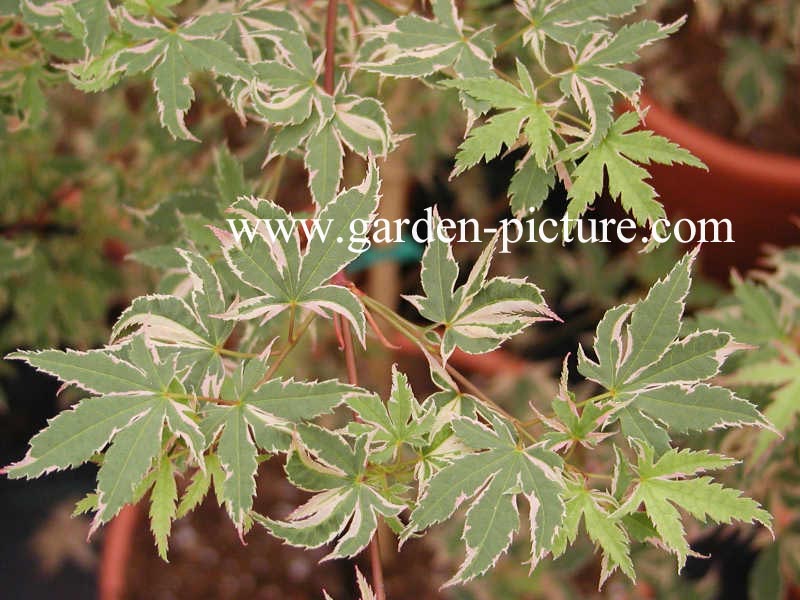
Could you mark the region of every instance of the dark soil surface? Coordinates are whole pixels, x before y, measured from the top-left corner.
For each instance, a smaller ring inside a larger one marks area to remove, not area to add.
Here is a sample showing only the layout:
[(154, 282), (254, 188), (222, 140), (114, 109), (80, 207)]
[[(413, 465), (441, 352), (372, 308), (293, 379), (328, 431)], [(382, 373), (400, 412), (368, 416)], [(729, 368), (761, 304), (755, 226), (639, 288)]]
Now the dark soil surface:
[(736, 110), (721, 84), (721, 67), (725, 53), (723, 41), (730, 34), (759, 34), (743, 17), (723, 19), (718, 31), (705, 31), (697, 19), (693, 1), (689, 0), (675, 3), (659, 17), (664, 23), (673, 20), (684, 14), (689, 14), (689, 19), (682, 29), (667, 40), (659, 43), (660, 48), (642, 62), (639, 69), (644, 74), (647, 93), (693, 123), (716, 134), (756, 148), (792, 155), (800, 156), (800, 65), (796, 64), (789, 69), (783, 101), (780, 107), (749, 130), (743, 130)]
[[(212, 495), (197, 510), (173, 525), (168, 565), (156, 555), (152, 537), (143, 518), (137, 527), (128, 568), (128, 599), (167, 600), (235, 600), (322, 600), (324, 588), (335, 600), (354, 600), (359, 597), (355, 586), (353, 562), (340, 560), (318, 563), (330, 549), (305, 550), (285, 545), (256, 525), (245, 538), (247, 545), (243, 545), (224, 510), (218, 507)], [(411, 540), (398, 555), (393, 540), (386, 539), (383, 562), (388, 597), (397, 600), (444, 600), (447, 596), (438, 592), (438, 588), (447, 578), (447, 565), (438, 566), (433, 551), (420, 540)], [(280, 461), (272, 460), (261, 465), (257, 482), (256, 511), (281, 518), (309, 497), (292, 487), (282, 476)], [(371, 580), (368, 560), (358, 560), (358, 567)], [(384, 538), (390, 538), (390, 532), (382, 532)]]

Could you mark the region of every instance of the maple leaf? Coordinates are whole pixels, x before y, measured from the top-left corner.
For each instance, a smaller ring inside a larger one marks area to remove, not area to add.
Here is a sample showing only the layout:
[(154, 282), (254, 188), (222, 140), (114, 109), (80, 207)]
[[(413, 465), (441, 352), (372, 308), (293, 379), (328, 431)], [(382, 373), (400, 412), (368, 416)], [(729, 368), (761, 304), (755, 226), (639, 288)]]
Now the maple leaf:
[(631, 513), (643, 505), (662, 541), (677, 557), (679, 572), (691, 552), (677, 507), (681, 508), (696, 518), (703, 521), (711, 520), (720, 523), (729, 523), (735, 520), (747, 522), (759, 522), (767, 527), (771, 526), (771, 516), (753, 500), (742, 496), (740, 491), (724, 487), (707, 476), (691, 477), (705, 471), (725, 469), (736, 463), (733, 459), (703, 451), (670, 450), (655, 461), (652, 448), (643, 445), (638, 447), (638, 463), (635, 468), (637, 475), (631, 493), (614, 515), (618, 516)]
[[(391, 502), (365, 480), (368, 452), (368, 435), (357, 436), (353, 446), (341, 435), (313, 425), (299, 425), (296, 430), (295, 450), (289, 455), (285, 468), (288, 479), (298, 488), (315, 493), (310, 500), (290, 514), (287, 521), (277, 521), (253, 512), (253, 518), (273, 534), (293, 545), (310, 548), (317, 548), (339, 537), (335, 547), (324, 560), (356, 556), (369, 543), (377, 527), (379, 515), (389, 518), (397, 515), (406, 506)], [(309, 453), (315, 456), (316, 460), (312, 459)]]
[(161, 122), (175, 138), (198, 141), (185, 126), (184, 118), (194, 98), (194, 92), (189, 81), (192, 71), (213, 71), (216, 75), (241, 79), (248, 81), (255, 77), (255, 73), (250, 65), (239, 57), (229, 45), (218, 38), (227, 30), (231, 23), (231, 16), (226, 13), (214, 13), (193, 18), (174, 29), (168, 29), (157, 20), (143, 21), (121, 9), (121, 29), (139, 43), (132, 47), (123, 49), (116, 55), (114, 65), (130, 75), (151, 70), (158, 103), (158, 110)]
[(93, 525), (93, 529), (114, 517), (124, 505), (134, 500), (137, 486), (144, 480), (161, 448), (162, 431), (166, 429), (184, 442), (194, 460), (202, 467), (205, 439), (197, 423), (198, 417), (192, 407), (180, 398), (188, 398), (171, 362), (158, 362), (153, 348), (149, 347), (141, 336), (137, 336), (123, 347), (83, 352), (49, 350), (45, 351), (12, 353), (8, 358), (22, 360), (38, 369), (58, 377), (68, 384), (77, 386), (95, 396), (83, 399), (75, 407), (56, 416), (47, 427), (32, 439), (29, 451), (22, 460), (6, 467), (5, 472), (11, 478), (30, 477), (80, 465), (108, 446), (97, 476), (97, 512)]
[(489, 104), (492, 108), (506, 111), (491, 117), (485, 125), (471, 129), (466, 139), (461, 145), (456, 157), (456, 163), (452, 177), (473, 166), (483, 159), (488, 161), (498, 156), (504, 145), (508, 148), (513, 147), (522, 131), (531, 148), (532, 158), (541, 169), (547, 169), (554, 123), (545, 105), (539, 101), (535, 87), (526, 68), (518, 60), (517, 67), (521, 88), (500, 79), (477, 78), (457, 79), (443, 82), (444, 85), (457, 88), (475, 99)]
[[(434, 235), (423, 254), (421, 277), (424, 296), (404, 296), (427, 320), (444, 325), (444, 333), (441, 337), (441, 355), (445, 361), (457, 347), (472, 354), (484, 353), (495, 349), (506, 340), (536, 322), (558, 318), (547, 306), (538, 287), (524, 280), (497, 276), (487, 281), (487, 275), (498, 237), (497, 233), (484, 249), (472, 269), (466, 282), (456, 289), (455, 285), (459, 271), (449, 243), (441, 240), (439, 235)], [(435, 233), (441, 222), (437, 211), (433, 211), (432, 228)]]
[(264, 229), (264, 218), (272, 223), (293, 224), (292, 216), (271, 201), (245, 198), (233, 205), (231, 211), (250, 222), (256, 234), (252, 239), (239, 241), (229, 232), (216, 230), (227, 264), (241, 281), (262, 294), (235, 302), (221, 316), (226, 319), (243, 320), (259, 318), (266, 320), (293, 306), (328, 317), (333, 312), (341, 315), (352, 324), (359, 339), (364, 344), (365, 320), (362, 305), (351, 291), (328, 281), (361, 253), (348, 242), (353, 222), (370, 222), (378, 206), (380, 181), (374, 163), (370, 163), (369, 172), (360, 186), (343, 191), (316, 216), (316, 222), (329, 224), (325, 234), (314, 235), (309, 241), (305, 252), (301, 254), (296, 228), (283, 237), (275, 230), (275, 240)]
[(167, 356), (175, 355), (177, 370), (189, 369), (185, 383), (203, 395), (216, 395), (225, 374), (225, 367), (221, 350), (233, 330), (235, 323), (211, 317), (225, 311), (227, 304), (218, 275), (206, 259), (196, 254), (178, 248), (177, 252), (183, 260), (189, 273), (192, 287), (191, 306), (182, 298), (168, 295), (153, 295), (136, 298), (120, 316), (112, 330), (111, 340), (120, 340), (131, 328), (140, 327), (141, 332)]
[(637, 113), (627, 112), (617, 119), (597, 146), (591, 149), (572, 174), (573, 184), (568, 194), (569, 202), (566, 215), (571, 219), (578, 219), (604, 190), (604, 176), (608, 175), (608, 189), (613, 199), (620, 201), (624, 209), (632, 214), (637, 222), (643, 226), (666, 216), (662, 204), (656, 200), (657, 193), (646, 181), (650, 173), (635, 163), (684, 164), (705, 169), (704, 164), (686, 150), (649, 131), (629, 131), (638, 125)]
[(453, 419), (451, 423), (456, 435), (469, 447), (480, 452), (461, 456), (435, 474), (428, 483), (417, 504), (403, 538), (450, 518), (457, 508), (466, 500), (474, 498), (467, 513), (462, 538), (466, 543), (467, 557), (457, 572), (446, 585), (466, 582), (486, 572), (507, 549), (520, 525), (516, 496), (520, 493), (526, 497), (530, 509), (531, 565), (539, 561), (551, 546), (564, 513), (564, 505), (562, 500), (563, 484), (560, 473), (561, 458), (540, 446), (522, 448), (510, 426), (492, 415), (490, 428), (477, 421), (463, 417)]
[(643, 79), (634, 72), (617, 66), (637, 61), (640, 49), (670, 35), (679, 29), (685, 21), (685, 17), (669, 25), (662, 25), (654, 21), (644, 20), (624, 26), (616, 33), (602, 32), (591, 35), (587, 33), (579, 36), (574, 46), (567, 46), (574, 65), (569, 69), (565, 70), (559, 81), (560, 89), (565, 96), (571, 97), (588, 116), (590, 127), (581, 146), (591, 146), (601, 142), (612, 125), (613, 93), (619, 93), (636, 107)]
[(617, 514), (619, 506), (613, 496), (599, 490), (587, 489), (582, 483), (568, 479), (564, 496), (565, 506), (565, 515), (562, 526), (559, 530), (553, 549), (553, 556), (557, 557), (562, 555), (570, 544), (575, 542), (582, 521), (591, 540), (602, 549), (601, 573), (598, 587), (600, 588), (617, 567), (634, 582), (635, 574), (630, 552), (630, 542), (622, 516)]
[(397, 366), (392, 365), (392, 385), (388, 402), (384, 404), (378, 396), (352, 396), (347, 403), (359, 416), (363, 423), (354, 422), (348, 427), (352, 434), (371, 433), (371, 441), (377, 448), (371, 449), (370, 460), (378, 463), (396, 459), (398, 452), (404, 444), (421, 449), (425, 447), (436, 415), (434, 411), (424, 409), (415, 398), (406, 375), (398, 371)]
[(708, 384), (703, 382), (717, 375), (727, 357), (741, 347), (730, 334), (716, 330), (696, 331), (679, 339), (679, 334), (685, 299), (691, 283), (691, 268), (698, 253), (696, 249), (680, 260), (666, 277), (656, 283), (644, 299), (633, 305), (621, 305), (608, 310), (597, 328), (594, 345), (597, 362), (591, 360), (579, 346), (578, 369), (581, 374), (605, 387), (617, 407), (615, 414), (627, 436), (647, 441), (659, 452), (667, 451), (669, 438), (662, 425), (677, 433), (746, 424), (767, 427), (765, 419), (751, 403), (737, 396), (729, 389)]

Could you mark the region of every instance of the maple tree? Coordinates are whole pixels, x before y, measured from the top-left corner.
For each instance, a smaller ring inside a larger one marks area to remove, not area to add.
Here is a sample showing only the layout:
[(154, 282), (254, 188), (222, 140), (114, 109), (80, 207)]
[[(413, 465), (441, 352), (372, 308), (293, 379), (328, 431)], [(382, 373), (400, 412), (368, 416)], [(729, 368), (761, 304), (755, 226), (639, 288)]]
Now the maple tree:
[[(24, 0), (20, 16), (33, 31), (78, 43), (82, 52), (61, 66), (78, 89), (97, 93), (135, 75), (152, 80), (159, 121), (175, 139), (198, 140), (186, 120), (198, 77), (210, 77), (231, 111), (269, 127), (267, 162), (291, 155), (303, 160), (315, 217), (332, 224), (326, 238), (301, 239), (298, 230), (274, 240), (257, 228), (252, 239), (239, 238), (221, 226), (228, 215), (252, 223), (295, 218), (274, 197), (260, 198), (229, 151), (216, 152), (217, 199), (206, 215), (175, 209), (181, 232), (174, 244), (138, 251), (134, 257), (165, 272), (157, 293), (136, 297), (118, 319), (107, 346), (89, 351), (16, 351), (7, 358), (26, 362), (87, 394), (32, 439), (27, 455), (4, 469), (9, 478), (31, 478), (91, 461), (98, 464), (97, 489), (79, 503), (79, 512), (93, 512), (93, 529), (115, 517), (124, 506), (147, 498), (151, 526), (161, 557), (168, 558), (170, 525), (213, 492), (242, 537), (256, 526), (298, 547), (333, 546), (328, 558), (354, 557), (369, 546), (377, 554), (376, 531), (383, 521), (404, 541), (466, 511), (462, 532), (466, 558), (447, 584), (462, 584), (490, 571), (518, 535), (525, 537), (530, 565), (567, 552), (583, 529), (602, 554), (601, 585), (617, 569), (633, 580), (632, 544), (650, 542), (675, 555), (680, 569), (690, 552), (680, 513), (723, 524), (736, 520), (770, 526), (771, 518), (756, 502), (704, 473), (730, 468), (736, 461), (707, 451), (677, 450), (672, 436), (690, 431), (740, 427), (784, 428), (789, 409), (778, 399), (765, 417), (753, 404), (715, 381), (728, 357), (743, 347), (725, 325), (684, 332), (684, 310), (697, 250), (689, 251), (641, 300), (609, 308), (597, 326), (592, 351), (577, 346), (577, 373), (601, 391), (579, 400), (567, 360), (550, 415), (531, 407), (533, 419), (512, 415), (469, 382), (451, 363), (454, 351), (485, 355), (540, 321), (559, 321), (539, 287), (525, 279), (490, 275), (498, 237), (494, 236), (463, 278), (450, 243), (434, 237), (421, 257), (421, 294), (405, 297), (427, 323), (411, 322), (359, 289), (342, 274), (362, 252), (340, 241), (355, 220), (372, 221), (379, 207), (381, 183), (379, 161), (404, 140), (391, 125), (377, 84), (386, 79), (415, 78), (443, 95), (456, 93), (467, 115), (468, 130), (455, 158), (454, 177), (510, 148), (525, 148), (508, 186), (512, 212), (525, 216), (541, 208), (557, 180), (568, 188), (568, 217), (582, 216), (606, 189), (643, 226), (665, 215), (644, 169), (650, 162), (704, 166), (686, 150), (638, 127), (641, 78), (626, 68), (644, 47), (666, 37), (682, 24), (635, 20), (618, 28), (613, 19), (631, 15), (642, 1), (524, 0), (514, 4), (522, 29), (498, 45), (490, 28), (470, 27), (451, 0), (432, 0), (431, 15), (397, 14), (382, 2), (342, 6), (330, 0), (323, 19), (309, 19), (305, 9), (246, 1), (186, 10), (175, 0), (46, 2)], [(387, 400), (358, 384), (355, 347), (387, 343), (373, 316), (410, 340), (426, 358), (436, 392), (423, 399), (395, 366)], [(296, 379), (286, 358), (318, 331), (336, 331), (344, 351), (348, 381)], [(255, 477), (260, 460), (278, 455), (289, 483), (314, 495), (285, 518), (254, 511)], [(573, 456), (575, 446), (614, 448), (613, 473), (590, 473)], [(22, 117), (32, 121), (40, 75), (30, 68), (23, 74), (19, 100)], [(362, 183), (342, 189), (345, 151), (365, 159)], [(362, 597), (384, 598), (378, 561), (373, 561), (373, 587), (357, 574)], [(501, 71), (495, 59), (519, 43), (514, 75)], [(317, 417), (345, 412), (353, 417), (335, 427)], [(611, 107), (622, 98), (635, 108), (615, 117)], [(184, 489), (175, 484), (177, 473), (191, 480)]]

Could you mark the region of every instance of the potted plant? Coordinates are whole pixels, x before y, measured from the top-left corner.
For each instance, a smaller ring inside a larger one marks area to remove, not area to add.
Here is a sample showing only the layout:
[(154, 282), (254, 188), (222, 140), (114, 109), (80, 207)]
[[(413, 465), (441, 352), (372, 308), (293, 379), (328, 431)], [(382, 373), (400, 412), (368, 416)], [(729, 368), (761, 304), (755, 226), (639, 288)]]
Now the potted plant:
[[(636, 579), (632, 551), (648, 544), (673, 557), (679, 571), (694, 553), (679, 509), (702, 521), (771, 525), (772, 518), (758, 502), (705, 473), (728, 471), (737, 461), (707, 448), (679, 448), (672, 439), (692, 431), (771, 426), (755, 405), (714, 381), (729, 356), (744, 347), (720, 329), (685, 330), (685, 307), (699, 248), (677, 258), (645, 294), (605, 310), (589, 343), (560, 354), (553, 396), (507, 409), (457, 366), (459, 355), (485, 356), (543, 323), (561, 321), (541, 289), (525, 278), (493, 274), (516, 233), (534, 228), (534, 221), (504, 219), (479, 243), (469, 266), (454, 259), (454, 221), (431, 205), (415, 223), (390, 222), (379, 215), (384, 160), (403, 142), (386, 113), (410, 89), (459, 98), (469, 127), (454, 158), (453, 178), (509, 150), (520, 150), (508, 187), (511, 212), (519, 218), (538, 215), (554, 186), (563, 186), (568, 202), (561, 237), (582, 231), (578, 221), (606, 190), (643, 228), (666, 216), (643, 165), (681, 163), (702, 169), (702, 161), (665, 138), (640, 130), (639, 112), (612, 113), (619, 98), (636, 103), (643, 80), (627, 68), (642, 48), (674, 34), (683, 19), (664, 24), (645, 19), (618, 26), (637, 1), (588, 6), (583, 0), (521, 1), (513, 7), (476, 7), (462, 17), (453, 0), (434, 0), (430, 12), (415, 13), (388, 3), (329, 2), (299, 6), (262, 3), (93, 2), (51, 3), (27, 0), (20, 15), (32, 29), (80, 44), (80, 55), (58, 65), (82, 91), (101, 91), (134, 77), (152, 80), (159, 120), (173, 137), (198, 143), (200, 131), (213, 130), (216, 115), (190, 112), (196, 94), (218, 94), (239, 118), (268, 128), (269, 147), (257, 147), (273, 168), (252, 178), (224, 147), (215, 149), (214, 193), (204, 199), (176, 195), (138, 215), (166, 243), (136, 252), (134, 257), (164, 272), (156, 293), (139, 296), (119, 316), (107, 344), (98, 349), (17, 351), (9, 355), (82, 390), (85, 397), (35, 436), (26, 455), (3, 469), (13, 479), (30, 478), (89, 462), (98, 464), (97, 487), (78, 503), (77, 512), (92, 514), (92, 532), (125, 513), (121, 531), (134, 520), (129, 505), (143, 502), (160, 557), (169, 557), (173, 522), (211, 497), (218, 499), (237, 537), (272, 536), (292, 546), (323, 550), (327, 561), (369, 555), (369, 581), (359, 571), (356, 580), (362, 598), (386, 599), (380, 536), (404, 545), (442, 524), (458, 529), (461, 552), (443, 585), (462, 586), (491, 572), (508, 552), (535, 567), (549, 558), (574, 553), (587, 538), (598, 551), (596, 581)], [(347, 274), (347, 267), (370, 246), (405, 225), (424, 231), (419, 285), (402, 309), (377, 299)], [(291, 511), (260, 508), (256, 472), (269, 460), (280, 466), (279, 481), (308, 499)], [(398, 335), (424, 360), (424, 372), (411, 375), (391, 363), (377, 371), (381, 350), (395, 350)], [(296, 158), (307, 174), (307, 196), (281, 183), (286, 163)], [(508, 30), (503, 42), (483, 23), (493, 16)], [(395, 79), (410, 79), (414, 88), (396, 86)]]
[(793, 117), (800, 78), (800, 48), (797, 27), (800, 6), (795, 2), (772, 1), (751, 3), (728, 0), (699, 0), (695, 2), (661, 2), (648, 4), (648, 10), (664, 13), (675, 11), (690, 13), (686, 27), (644, 59), (640, 68), (649, 78), (642, 104), (650, 107), (646, 118), (647, 126), (686, 147), (710, 167), (707, 172), (679, 168), (675, 170), (653, 169), (654, 183), (672, 214), (694, 218), (729, 218), (733, 224), (735, 244), (713, 246), (706, 255), (715, 274), (725, 279), (730, 266), (745, 268), (753, 266), (765, 243), (785, 245), (797, 242), (797, 230), (791, 220), (800, 213), (800, 136)]

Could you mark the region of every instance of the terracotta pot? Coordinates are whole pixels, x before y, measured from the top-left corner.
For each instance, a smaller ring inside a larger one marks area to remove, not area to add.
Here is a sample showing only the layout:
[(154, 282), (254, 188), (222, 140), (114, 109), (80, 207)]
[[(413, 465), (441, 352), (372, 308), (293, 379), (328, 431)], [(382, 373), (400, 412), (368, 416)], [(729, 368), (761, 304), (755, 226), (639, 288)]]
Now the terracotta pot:
[(708, 172), (693, 167), (652, 165), (648, 168), (653, 176), (653, 185), (660, 195), (671, 221), (683, 216), (695, 220), (706, 218), (731, 219), (734, 243), (709, 243), (704, 246), (701, 258), (708, 274), (727, 279), (731, 267), (745, 270), (755, 264), (765, 244), (781, 246), (800, 244), (800, 230), (793, 220), (800, 212), (800, 158), (750, 148), (708, 132), (690, 123), (654, 101), (650, 96), (642, 95), (642, 105), (650, 108), (646, 118), (646, 127), (688, 149), (710, 167)]
[(127, 505), (120, 512), (107, 526), (99, 571), (98, 594), (100, 600), (121, 600), (124, 596), (126, 584), (126, 571), (133, 543), (132, 542), (134, 532), (139, 520), (139, 505)]

